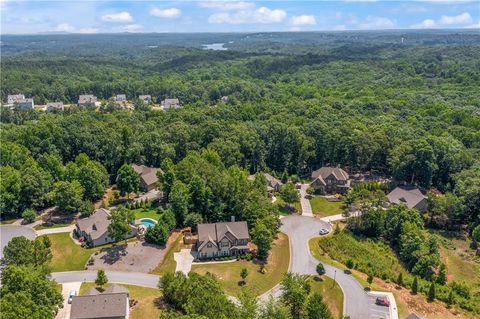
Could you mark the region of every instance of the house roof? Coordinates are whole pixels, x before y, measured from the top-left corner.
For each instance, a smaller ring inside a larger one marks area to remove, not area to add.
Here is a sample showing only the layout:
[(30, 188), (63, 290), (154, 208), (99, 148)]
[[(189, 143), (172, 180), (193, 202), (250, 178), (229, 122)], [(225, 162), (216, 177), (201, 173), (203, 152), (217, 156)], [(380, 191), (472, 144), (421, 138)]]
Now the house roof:
[(177, 98), (173, 98), (171, 99), (166, 99), (161, 102), (161, 103), (164, 107), (168, 108), (172, 106), (179, 106), (180, 104), (178, 99)]
[(97, 101), (97, 97), (93, 95), (80, 95), (79, 97), (78, 104), (89, 103), (95, 103)]
[(139, 174), (144, 184), (148, 185), (152, 185), (156, 183), (158, 181), (157, 172), (161, 172), (163, 174), (162, 170), (158, 168), (150, 167), (143, 165), (132, 164), (131, 166), (137, 174)]
[(119, 317), (127, 317), (128, 301), (128, 292), (110, 293), (106, 293), (107, 289), (104, 293), (100, 293), (93, 295), (76, 296), (72, 300), (71, 312), (70, 317), (72, 319), (112, 318)]
[(63, 109), (64, 107), (64, 106), (63, 102), (48, 102), (46, 105), (47, 109)]
[(267, 181), (268, 186), (274, 188), (278, 186), (282, 186), (283, 184), (280, 180), (267, 173), (264, 174)]
[(421, 192), (418, 188), (408, 190), (398, 187), (397, 187), (387, 195), (388, 200), (392, 203), (397, 204), (405, 204), (409, 208), (413, 208), (419, 203), (426, 198)]
[(247, 224), (244, 220), (239, 222), (223, 222), (219, 223), (199, 224), (198, 227), (198, 239), (200, 243), (199, 250), (203, 248), (208, 242), (212, 242), (216, 246), (219, 241), (226, 237), (231, 241), (234, 239), (248, 239), (250, 238)]
[(91, 239), (94, 240), (100, 237), (108, 231), (108, 226), (110, 225), (111, 221), (108, 219), (110, 215), (110, 211), (103, 208), (98, 209), (89, 217), (77, 220), (77, 226), (81, 232), (83, 231), (90, 235)]
[(142, 100), (151, 100), (151, 95), (139, 95), (139, 99)]
[(311, 177), (314, 180), (318, 178), (325, 183), (324, 181), (328, 176), (332, 175), (338, 180), (348, 181), (349, 177), (348, 173), (341, 168), (339, 167), (330, 167), (324, 166), (326, 167), (321, 167), (321, 168), (312, 172)]
[(123, 102), (127, 101), (126, 95), (124, 94), (118, 94), (117, 96), (116, 94), (115, 101), (119, 102)]
[(8, 95), (7, 98), (7, 102), (10, 103), (15, 103), (20, 101), (25, 100), (25, 98), (24, 94), (17, 94), (13, 95)]

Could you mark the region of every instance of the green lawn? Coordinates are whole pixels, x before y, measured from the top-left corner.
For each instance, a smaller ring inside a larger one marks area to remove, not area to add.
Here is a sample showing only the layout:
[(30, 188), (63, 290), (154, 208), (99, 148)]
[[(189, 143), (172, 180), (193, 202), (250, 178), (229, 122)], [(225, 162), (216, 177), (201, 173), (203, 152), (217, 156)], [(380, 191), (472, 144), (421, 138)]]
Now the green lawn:
[(327, 200), (326, 198), (318, 196), (314, 196), (310, 199), (310, 203), (312, 207), (312, 212), (321, 216), (328, 216), (340, 214), (343, 212), (342, 206), (344, 202), (332, 202)]
[(325, 302), (332, 313), (333, 318), (342, 318), (343, 312), (343, 308), (344, 296), (342, 290), (338, 284), (333, 282), (334, 280), (326, 276), (322, 276), (322, 281), (318, 280), (318, 277), (312, 277), (311, 284), (312, 292), (316, 292), (320, 293), (323, 297)]
[(179, 235), (169, 248), (167, 253), (161, 264), (158, 265), (152, 272), (152, 273), (157, 274), (163, 274), (169, 272), (175, 272), (176, 267), (176, 263), (174, 260), (173, 253), (178, 252), (182, 249), (183, 245), (183, 235)]
[(160, 217), (160, 214), (158, 214), (156, 209), (154, 208), (137, 208), (139, 209), (135, 209), (131, 210), (135, 213), (135, 219), (148, 218), (150, 218), (157, 221)]
[(52, 246), (51, 246), (53, 258), (50, 263), (51, 271), (56, 272), (67, 271), (84, 270), (86, 263), (91, 255), (92, 254), (100, 249), (99, 247), (87, 249), (75, 244), (71, 238), (69, 233), (60, 233), (56, 234), (43, 235), (50, 239)]
[[(130, 300), (134, 300), (139, 301), (134, 307), (130, 309), (130, 314), (129, 318), (133, 319), (154, 318), (159, 318), (161, 312), (160, 308), (156, 305), (156, 299), (160, 297), (160, 293), (159, 289), (149, 288), (131, 285), (122, 284), (121, 286), (123, 286), (129, 290)], [(95, 286), (95, 284), (91, 282), (81, 284), (79, 295), (82, 295)], [(104, 288), (108, 287), (109, 285), (108, 283)]]
[(43, 224), (35, 226), (34, 229), (37, 230), (47, 229), (56, 228), (66, 227), (72, 225), (68, 223), (59, 223), (61, 224), (57, 224), (45, 225)]
[(2, 220), (0, 221), (0, 225), (6, 225), (14, 223), (17, 219), (13, 218), (14, 219), (10, 219)]
[(238, 261), (226, 263), (195, 265), (192, 266), (192, 271), (202, 274), (209, 272), (215, 275), (224, 288), (228, 295), (238, 296), (243, 288), (237, 284), (241, 280), (240, 273), (243, 268), (247, 269), (249, 274), (246, 279), (246, 287), (250, 288), (255, 295), (260, 295), (272, 288), (281, 281), (284, 274), (288, 271), (290, 256), (288, 237), (284, 233), (279, 233), (278, 238), (273, 243), (265, 274), (260, 273), (260, 265), (250, 261)]

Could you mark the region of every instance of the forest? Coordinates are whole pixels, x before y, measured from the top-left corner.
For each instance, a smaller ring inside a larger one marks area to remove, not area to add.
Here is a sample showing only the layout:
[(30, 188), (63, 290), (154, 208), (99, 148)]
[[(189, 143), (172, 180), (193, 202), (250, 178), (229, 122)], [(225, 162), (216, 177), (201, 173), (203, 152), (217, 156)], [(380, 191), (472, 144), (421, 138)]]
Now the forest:
[[(104, 101), (117, 94), (126, 94), (129, 101), (141, 94), (151, 94), (155, 103), (166, 98), (179, 98), (183, 108), (163, 112), (143, 107), (132, 110), (87, 110), (73, 106), (62, 112), (19, 111), (2, 108), (0, 146), (0, 208), (2, 219), (21, 216), (28, 209), (40, 210), (55, 204), (67, 212), (90, 211), (92, 202), (102, 197), (106, 188), (116, 182), (124, 164), (136, 163), (161, 168), (166, 172), (162, 181), (163, 190), (179, 204), (172, 208), (177, 224), (182, 225), (189, 219), (212, 221), (228, 220), (232, 214), (260, 228), (277, 229), (275, 209), (269, 205), (259, 186), (247, 184), (246, 176), (269, 171), (272, 175), (308, 179), (312, 171), (324, 165), (340, 165), (351, 173), (370, 172), (391, 176), (393, 180), (440, 192), (445, 196), (430, 199), (430, 211), (423, 216), (406, 211), (367, 212), (362, 219), (349, 222), (348, 229), (357, 235), (385, 239), (410, 271), (421, 279), (438, 281), (441, 265), (437, 257), (436, 243), (422, 234), (424, 228), (466, 232), (475, 242), (480, 240), (480, 35), (474, 32), (408, 31), (387, 32), (271, 34), (206, 34), (185, 36), (182, 41), (168, 35), (127, 36), (120, 42), (115, 35), (73, 36), (69, 43), (62, 35), (7, 37), (2, 45), (1, 100), (5, 101), (7, 95), (21, 93), (34, 98), (36, 105), (55, 100), (73, 105), (81, 94), (93, 94)], [(227, 51), (201, 50), (201, 43), (226, 42)], [(407, 238), (418, 238), (416, 248)], [(478, 306), (464, 301), (469, 308), (478, 310)], [(441, 298), (448, 300), (446, 289)], [(404, 213), (406, 222), (399, 222)]]

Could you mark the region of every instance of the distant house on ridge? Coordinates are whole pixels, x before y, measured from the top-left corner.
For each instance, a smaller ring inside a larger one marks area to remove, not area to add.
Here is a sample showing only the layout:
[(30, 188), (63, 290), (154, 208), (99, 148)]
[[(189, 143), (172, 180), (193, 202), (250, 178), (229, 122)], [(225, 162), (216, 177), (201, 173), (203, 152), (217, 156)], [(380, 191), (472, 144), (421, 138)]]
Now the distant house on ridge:
[(57, 110), (64, 110), (64, 106), (63, 102), (48, 102), (46, 105), (46, 110), (47, 112)]
[(139, 97), (138, 98), (146, 104), (150, 104), (152, 101), (151, 95), (139, 95)]
[(172, 98), (174, 99), (166, 99), (161, 101), (161, 106), (162, 106), (164, 110), (171, 109), (173, 108), (174, 109), (180, 108), (180, 103), (178, 99), (176, 98)]
[(158, 179), (157, 175), (157, 171), (158, 172), (164, 173), (159, 168), (149, 167), (144, 165), (140, 165), (132, 164), (131, 166), (140, 177), (140, 189), (145, 192), (155, 189), (157, 186)]
[(93, 95), (80, 95), (78, 101), (78, 105), (81, 106), (95, 106), (95, 104), (97, 101), (97, 97)]

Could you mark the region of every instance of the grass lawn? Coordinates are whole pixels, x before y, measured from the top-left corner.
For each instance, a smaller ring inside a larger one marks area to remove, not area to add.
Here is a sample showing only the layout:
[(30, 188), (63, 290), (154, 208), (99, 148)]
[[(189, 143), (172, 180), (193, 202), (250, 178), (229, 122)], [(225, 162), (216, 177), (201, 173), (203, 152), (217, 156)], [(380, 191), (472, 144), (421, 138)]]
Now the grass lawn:
[(156, 221), (160, 218), (160, 214), (158, 214), (156, 209), (152, 208), (146, 208), (148, 209), (141, 208), (137, 208), (139, 209), (135, 209), (131, 210), (135, 213), (135, 219), (148, 218), (150, 218)]
[(66, 223), (59, 223), (61, 224), (44, 225), (45, 224), (38, 225), (33, 228), (36, 230), (49, 229), (54, 228), (58, 228), (70, 226), (72, 224)]
[(160, 264), (151, 272), (154, 274), (163, 274), (169, 272), (175, 272), (176, 267), (176, 263), (174, 260), (173, 254), (180, 251), (184, 247), (183, 240), (183, 235), (179, 235), (175, 240), (170, 247), (161, 264)]
[[(278, 206), (280, 214), (286, 216), (290, 215), (293, 213), (285, 206), (287, 205), (278, 192), (277, 194), (276, 192), (275, 197), (278, 199), (273, 203)], [(297, 212), (301, 213), (301, 207), (300, 202), (296, 202), (291, 205), (297, 210)]]
[(192, 265), (192, 271), (202, 274), (209, 272), (215, 275), (224, 288), (228, 295), (238, 296), (243, 288), (237, 284), (241, 280), (240, 273), (243, 268), (247, 269), (249, 274), (246, 279), (246, 287), (251, 289), (253, 294), (260, 295), (272, 288), (281, 281), (284, 274), (288, 271), (290, 256), (288, 237), (284, 233), (279, 233), (278, 238), (273, 243), (270, 256), (266, 268), (266, 274), (260, 273), (260, 265), (252, 262), (244, 261), (239, 261), (215, 264)]
[(15, 218), (12, 219), (0, 220), (0, 225), (6, 225), (14, 223), (17, 219)]
[(326, 276), (322, 276), (322, 281), (319, 281), (316, 276), (312, 278), (311, 283), (312, 292), (316, 292), (320, 293), (323, 297), (324, 301), (332, 313), (333, 318), (342, 318), (343, 312), (343, 308), (344, 296), (342, 290), (338, 284), (334, 284), (334, 280)]
[(312, 212), (321, 216), (328, 216), (340, 214), (343, 212), (342, 206), (344, 202), (332, 202), (327, 200), (326, 198), (318, 196), (314, 196), (310, 199), (310, 203), (312, 207)]
[[(137, 300), (138, 302), (134, 307), (130, 309), (130, 314), (129, 318), (133, 319), (154, 318), (159, 318), (161, 311), (156, 305), (155, 301), (160, 295), (159, 289), (149, 288), (131, 285), (122, 284), (121, 286), (123, 286), (129, 290), (130, 300)], [(82, 295), (95, 286), (95, 284), (91, 282), (81, 284), (79, 295)], [(109, 286), (108, 283), (105, 288)]]
[(69, 233), (59, 233), (57, 234), (52, 234), (44, 235), (50, 239), (52, 246), (51, 246), (53, 258), (50, 263), (51, 271), (56, 272), (67, 271), (84, 270), (85, 265), (89, 258), (95, 251), (100, 250), (99, 247), (87, 249), (75, 244), (71, 238)]

